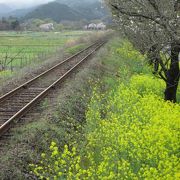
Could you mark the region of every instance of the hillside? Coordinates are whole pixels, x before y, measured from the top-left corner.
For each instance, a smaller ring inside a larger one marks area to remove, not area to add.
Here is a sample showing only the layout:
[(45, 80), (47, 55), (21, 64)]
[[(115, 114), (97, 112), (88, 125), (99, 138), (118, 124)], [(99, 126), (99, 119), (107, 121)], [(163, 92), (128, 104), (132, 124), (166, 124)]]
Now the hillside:
[(78, 21), (84, 19), (89, 20), (100, 19), (104, 19), (108, 17), (109, 13), (107, 9), (107, 8), (102, 7), (102, 5), (99, 1), (95, 0), (91, 1), (85, 0), (81, 1), (79, 0), (73, 1), (61, 0), (57, 0), (57, 1), (42, 5), (38, 7), (32, 11), (26, 14), (24, 18), (22, 19), (28, 19), (37, 18), (41, 19), (50, 18), (57, 22), (59, 22), (63, 20)]
[(77, 12), (71, 8), (64, 4), (61, 4), (57, 2), (53, 2), (46, 4), (38, 7), (34, 10), (26, 15), (25, 15), (24, 19), (30, 19), (34, 18), (43, 19), (50, 18), (55, 21), (58, 22), (62, 21), (63, 20), (68, 20), (73, 21), (81, 19), (81, 15)]
[(38, 7), (30, 7), (32, 8), (18, 9), (17, 9), (5, 14), (6, 17), (10, 16), (17, 17), (18, 18), (23, 17), (37, 8)]
[(65, 4), (69, 6), (70, 7), (75, 8), (82, 5), (88, 5), (96, 2), (96, 3), (100, 1), (98, 0), (56, 0), (56, 2), (63, 4)]
[(61, 20), (78, 21), (84, 19), (88, 20), (101, 19), (106, 20), (109, 15), (107, 8), (103, 7), (101, 2), (98, 0), (56, 0), (56, 1), (45, 4), (43, 4), (39, 6), (35, 6), (27, 8), (21, 9), (17, 9), (15, 10), (10, 8), (5, 4), (0, 4), (0, 16), (8, 17), (11, 16), (19, 18), (21, 18), (24, 20), (35, 18), (42, 19), (50, 18), (55, 21), (58, 22), (63, 21)]
[(93, 2), (95, 3), (81, 4), (80, 4), (75, 7), (76, 11), (80, 12), (84, 17), (86, 17), (87, 20), (99, 19), (103, 19), (108, 16), (109, 13), (108, 12), (107, 8), (103, 7), (102, 7), (101, 3), (97, 2)]
[(2, 15), (11, 11), (12, 9), (8, 6), (6, 4), (0, 3), (0, 15)]
[(81, 15), (83, 17), (88, 20), (99, 19), (103, 19), (109, 15), (107, 8), (104, 8), (99, 0), (57, 0), (55, 1), (64, 4), (65, 4), (79, 12)]

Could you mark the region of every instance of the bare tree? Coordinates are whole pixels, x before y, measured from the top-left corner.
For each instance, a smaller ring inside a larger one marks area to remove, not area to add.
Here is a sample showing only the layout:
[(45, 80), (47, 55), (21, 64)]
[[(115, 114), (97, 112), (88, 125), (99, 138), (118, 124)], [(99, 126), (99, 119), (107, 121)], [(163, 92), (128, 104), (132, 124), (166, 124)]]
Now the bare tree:
[(111, 8), (113, 16), (116, 22), (124, 33), (133, 44), (137, 48), (143, 53), (146, 53), (149, 59), (150, 64), (154, 65), (154, 73), (156, 74), (166, 82), (165, 100), (169, 100), (176, 103), (176, 96), (178, 84), (180, 76), (179, 64), (180, 42), (180, 0), (105, 0), (109, 7)]

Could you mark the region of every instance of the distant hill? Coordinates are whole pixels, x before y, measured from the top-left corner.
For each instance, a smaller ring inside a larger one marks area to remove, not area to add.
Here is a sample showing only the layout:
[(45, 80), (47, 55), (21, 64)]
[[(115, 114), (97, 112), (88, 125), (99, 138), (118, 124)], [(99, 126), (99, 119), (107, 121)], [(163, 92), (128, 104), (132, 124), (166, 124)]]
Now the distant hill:
[(23, 19), (30, 19), (34, 18), (43, 19), (50, 18), (55, 21), (58, 22), (62, 21), (63, 20), (68, 20), (73, 21), (81, 19), (81, 15), (77, 12), (71, 8), (64, 4), (61, 4), (57, 2), (53, 2), (43, 5), (40, 6), (35, 9), (27, 14)]
[(6, 17), (11, 16), (19, 18), (26, 16), (26, 15), (36, 9), (38, 7), (30, 7), (32, 8), (20, 9), (14, 10), (10, 12), (5, 14)]
[(56, 0), (56, 2), (58, 2), (62, 4), (65, 4), (72, 8), (75, 8), (81, 5), (86, 5), (84, 4), (88, 5), (92, 3), (95, 3), (96, 1), (96, 3), (101, 1), (97, 0)]
[(98, 19), (102, 19), (109, 15), (107, 8), (103, 7), (101, 1), (97, 0), (56, 0), (56, 2), (62, 3), (67, 5), (80, 13), (82, 17), (83, 17), (88, 20)]
[(4, 4), (0, 4), (0, 14), (1, 18), (3, 16), (7, 17), (11, 16), (19, 18), (22, 20), (34, 19), (35, 18), (40, 19), (44, 19), (49, 18), (59, 23), (61, 21), (78, 21), (84, 19), (89, 21), (92, 20), (99, 19), (107, 21), (109, 21), (110, 12), (101, 4), (99, 0), (55, 0), (55, 1), (45, 4), (37, 6), (24, 9), (11, 10), (11, 8), (10, 8)]
[[(102, 4), (97, 0), (68, 0), (70, 1), (64, 0), (55, 0), (57, 1), (53, 2), (43, 5), (40, 6), (31, 12), (27, 14), (24, 18), (25, 19), (39, 18), (40, 19), (50, 18), (57, 22), (59, 22), (63, 20), (68, 20), (72, 21), (85, 19), (88, 20), (101, 19), (105, 19), (109, 14), (108, 15), (108, 11), (106, 8), (102, 7)], [(59, 4), (61, 3), (66, 3), (64, 4)]]
[(103, 7), (101, 3), (99, 2), (93, 2), (95, 3), (81, 4), (77, 5), (75, 8), (76, 11), (80, 12), (83, 16), (84, 18), (85, 16), (87, 20), (99, 19), (103, 19), (107, 16), (109, 15), (107, 8)]
[(0, 3), (0, 15), (4, 15), (4, 14), (9, 12), (13, 10), (8, 6), (6, 4)]

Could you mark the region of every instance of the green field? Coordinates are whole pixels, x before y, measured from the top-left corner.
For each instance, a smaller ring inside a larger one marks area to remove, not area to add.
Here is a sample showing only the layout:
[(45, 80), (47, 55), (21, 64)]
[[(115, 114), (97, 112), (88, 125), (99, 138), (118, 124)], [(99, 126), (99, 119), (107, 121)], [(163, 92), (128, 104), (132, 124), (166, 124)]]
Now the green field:
[(70, 40), (74, 40), (82, 36), (86, 33), (86, 34), (89, 32), (77, 31), (69, 31), (67, 32), (24, 32), (20, 33), (14, 32), (0, 32), (0, 79), (2, 75), (3, 76), (9, 75), (10, 73), (18, 70), (33, 63), (34, 63), (45, 60), (53, 54), (56, 53), (59, 48), (63, 46), (66, 42)]

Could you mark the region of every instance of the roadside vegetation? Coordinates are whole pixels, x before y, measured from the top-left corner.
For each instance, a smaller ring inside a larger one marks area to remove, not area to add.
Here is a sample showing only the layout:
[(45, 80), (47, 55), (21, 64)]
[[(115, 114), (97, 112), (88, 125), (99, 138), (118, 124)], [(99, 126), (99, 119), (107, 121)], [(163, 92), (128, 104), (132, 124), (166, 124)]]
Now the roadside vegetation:
[[(128, 41), (116, 38), (107, 44), (89, 64), (84, 70), (80, 72), (72, 79), (67, 82), (60, 90), (60, 95), (53, 104), (47, 98), (41, 105), (39, 118), (32, 119), (22, 127), (13, 129), (13, 136), (10, 140), (5, 151), (1, 155), (1, 179), (37, 179), (75, 179), (178, 179), (178, 125), (180, 120), (179, 103), (164, 102), (163, 97), (164, 81), (155, 77), (151, 73), (152, 70), (146, 62), (146, 56), (142, 56)], [(178, 88), (177, 96), (180, 101), (180, 92)]]
[[(101, 37), (107, 37), (111, 31), (103, 32), (95, 31), (95, 26), (93, 34), (87, 31), (92, 23), (96, 23), (107, 22), (107, 26), (120, 31), (114, 32), (114, 36), (91, 60), (86, 63), (57, 88), (53, 89), (51, 94), (35, 108), (25, 116), (25, 120), (15, 125), (8, 134), (7, 141), (3, 139), (0, 154), (0, 179), (13, 179), (22, 180), (26, 179), (69, 180), (140, 180), (180, 180), (179, 165), (179, 154), (180, 94), (180, 88), (179, 84), (180, 74), (180, 2), (176, 0), (165, 0), (161, 1), (149, 0), (106, 0), (93, 4), (86, 5), (80, 1), (76, 3), (75, 1), (65, 2), (68, 6), (54, 2), (40, 6), (38, 11), (34, 10), (26, 15), (27, 22), (20, 24), (18, 19), (4, 18), (0, 21), (0, 30), (13, 30), (17, 32), (9, 32), (5, 31), (0, 33), (0, 94), (7, 92), (18, 85), (64, 59), (84, 48)], [(21, 32), (21, 30), (39, 31), (43, 29), (41, 25), (50, 23), (52, 32)], [(57, 18), (58, 13), (64, 14), (64, 21)], [(83, 28), (85, 31), (69, 31)], [(77, 12), (81, 12), (84, 20), (80, 17)], [(65, 13), (58, 10), (65, 7)], [(67, 19), (66, 12), (72, 17)], [(42, 11), (42, 18), (37, 14)], [(108, 17), (111, 10), (112, 18)]]
[[(1, 160), (0, 169), (0, 179), (36, 179), (30, 172), (29, 164), (35, 159), (37, 163), (40, 157), (39, 155), (42, 151), (46, 151), (52, 139), (56, 140), (56, 141), (60, 140), (60, 146), (64, 146), (68, 142), (73, 142), (77, 139), (83, 139), (82, 126), (85, 122), (85, 112), (89, 101), (91, 96), (90, 80), (97, 79), (102, 73), (102, 68), (100, 63), (100, 59), (106, 54), (106, 49), (102, 49), (99, 53), (99, 58), (95, 58), (87, 64), (85, 62), (84, 68), (79, 73), (68, 80), (60, 89), (56, 89), (56, 95), (59, 94), (59, 97), (55, 96), (55, 99), (48, 98), (42, 102), (40, 106), (36, 110), (34, 116), (32, 112), (28, 120), (26, 118), (26, 122), (22, 122), (21, 126), (15, 128), (11, 131), (13, 135), (5, 142), (6, 146), (3, 146), (0, 156), (0, 162)], [(97, 38), (102, 37), (102, 33), (92, 36), (88, 36), (79, 38), (75, 41), (70, 40), (66, 45), (66, 48), (70, 48), (77, 45), (77, 44), (90, 43), (96, 40)]]
[(72, 55), (81, 50), (85, 48), (86, 46), (86, 44), (82, 43), (80, 44), (79, 44), (75, 46), (71, 47), (66, 50), (66, 52)]
[[(83, 126), (78, 126), (83, 132), (82, 138), (73, 140), (62, 146), (61, 140), (52, 139), (49, 149), (41, 153), (41, 160), (37, 163), (31, 163), (30, 166), (33, 173), (41, 179), (45, 178), (50, 179), (155, 179), (178, 179), (178, 149), (179, 145), (178, 138), (178, 126), (180, 119), (180, 105), (163, 101), (163, 89), (165, 85), (164, 81), (151, 75), (151, 70), (145, 62), (146, 57), (136, 51), (129, 42), (124, 41), (115, 40), (108, 45), (109, 52), (109, 56), (102, 58), (102, 63), (107, 72), (98, 81), (91, 84), (93, 91), (92, 95), (87, 107), (85, 116), (86, 122)], [(180, 92), (178, 88), (178, 100), (180, 97)]]

